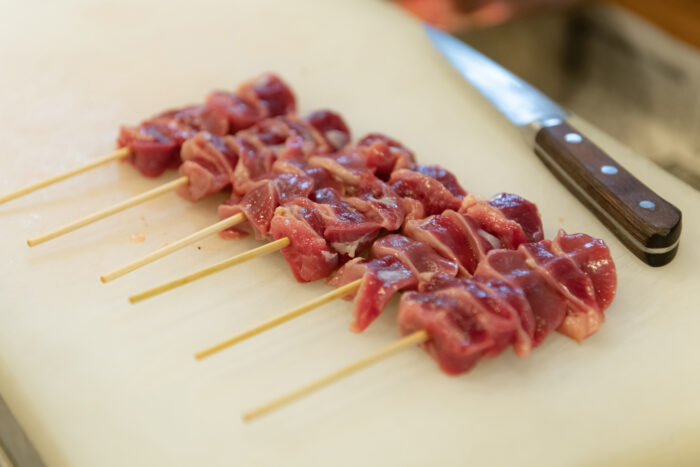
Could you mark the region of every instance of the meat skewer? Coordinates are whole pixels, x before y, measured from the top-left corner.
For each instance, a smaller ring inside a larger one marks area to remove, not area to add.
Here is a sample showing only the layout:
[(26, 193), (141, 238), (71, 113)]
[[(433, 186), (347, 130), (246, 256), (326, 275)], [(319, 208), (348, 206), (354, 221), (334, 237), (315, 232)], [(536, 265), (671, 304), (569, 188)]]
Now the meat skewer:
[[(332, 187), (323, 187), (312, 193), (316, 200), (312, 201), (303, 194), (298, 194), (275, 210), (278, 199), (269, 204), (269, 192), (275, 192), (273, 183), (264, 181), (247, 192), (235, 207), (244, 211), (258, 237), (272, 236), (277, 249), (282, 250), (290, 246), (290, 237), (285, 229), (289, 220), (284, 218), (289, 207), (303, 211), (311, 209), (317, 217), (317, 221), (323, 223), (322, 216), (343, 217), (343, 225), (348, 225), (363, 219), (362, 227), (366, 229), (347, 238), (344, 231), (336, 236), (333, 243), (342, 253), (354, 257), (364, 244), (368, 245), (383, 227), (390, 231), (399, 228), (403, 219), (403, 209), (399, 206), (401, 199), (387, 184), (372, 174), (379, 168), (390, 173), (397, 161), (396, 151), (391, 151), (387, 144), (376, 140), (388, 141), (397, 148), (400, 144), (384, 136), (370, 135), (359, 142), (357, 147), (347, 148), (335, 155), (314, 154), (308, 159), (312, 170), (329, 168), (336, 179), (344, 178), (351, 184), (356, 179), (365, 185), (360, 187), (349, 185), (342, 189), (354, 190), (353, 196), (343, 197)], [(129, 297), (132, 304), (151, 297), (219, 271), (228, 265), (241, 264), (241, 258), (250, 259), (258, 257), (257, 253), (269, 254), (276, 247), (270, 246), (266, 248), (260, 247), (217, 264)], [(312, 254), (324, 264), (318, 267), (328, 270), (301, 271), (298, 275), (295, 263), (298, 257), (285, 256), (299, 280), (303, 282), (326, 277), (337, 261), (339, 253), (330, 251), (326, 245)], [(368, 222), (363, 213), (372, 213), (381, 218), (381, 211), (391, 211), (393, 207), (397, 211), (376, 222)], [(375, 152), (380, 152), (394, 164), (387, 168), (385, 164), (376, 164), (380, 159)], [(327, 241), (314, 231), (315, 236), (325, 245)], [(268, 213), (259, 213), (261, 203)], [(327, 234), (333, 238), (334, 231)], [(386, 203), (394, 203), (392, 208)], [(229, 209), (223, 204), (224, 211)], [(258, 188), (264, 195), (259, 195)], [(291, 231), (291, 236), (297, 235)]]
[[(294, 198), (276, 210), (270, 225), (270, 232), (275, 239), (280, 240), (297, 237), (297, 241), (290, 244), (278, 244), (298, 280), (303, 282), (327, 277), (334, 268), (338, 253), (329, 247), (329, 243), (339, 249), (338, 242), (329, 241), (328, 236), (346, 237), (346, 233), (336, 234), (338, 225), (348, 226), (348, 221), (324, 226), (324, 237), (311, 226), (324, 223), (324, 217), (337, 215), (337, 209), (345, 210), (344, 216), (351, 216), (350, 223), (357, 224), (356, 208), (365, 209), (367, 199), (389, 211), (386, 199), (396, 204), (409, 204), (397, 213), (381, 213), (389, 219), (382, 225), (364, 224), (370, 227), (365, 236), (356, 241), (348, 243), (346, 238), (337, 238), (345, 249), (352, 245), (352, 254), (359, 247), (358, 242), (368, 242), (378, 234), (379, 228), (384, 227), (391, 231), (399, 227), (403, 221), (404, 211), (408, 211), (408, 217), (434, 213), (447, 208), (458, 209), (466, 192), (460, 187), (453, 175), (441, 168), (429, 166), (415, 166), (413, 154), (399, 143), (384, 136), (374, 134), (364, 138), (357, 146), (369, 149), (359, 161), (352, 150), (347, 149), (335, 156), (314, 156), (309, 160), (332, 171), (335, 178), (346, 180), (352, 190), (364, 190), (351, 183), (373, 183), (380, 192), (365, 189), (371, 196), (362, 200), (352, 198), (349, 205), (330, 196), (330, 201), (319, 198), (329, 198), (329, 192), (322, 190), (315, 193), (316, 200), (326, 204), (322, 206), (306, 199)], [(479, 202), (471, 195), (467, 207), (471, 213), (473, 205), (484, 213), (486, 220), (493, 224), (489, 217), (503, 218), (505, 245), (516, 241), (510, 238), (516, 231), (525, 239), (524, 229), (506, 216), (507, 211), (515, 209), (499, 199), (497, 205), (484, 207), (485, 202)], [(234, 258), (129, 297), (133, 304), (221, 270), (227, 264), (241, 264), (239, 258)], [(526, 203), (533, 208), (536, 221), (530, 221), (526, 228), (532, 230), (531, 235), (541, 235), (541, 223), (533, 204)], [(374, 177), (368, 182), (366, 171), (371, 164), (372, 173), (377, 172), (392, 184), (388, 187)], [(244, 258), (251, 259), (258, 256), (246, 252)], [(406, 198), (398, 199), (398, 193), (404, 194)], [(269, 253), (270, 249), (254, 250)], [(403, 167), (410, 167), (414, 170), (408, 170)]]
[[(136, 127), (122, 127), (117, 142), (120, 148), (117, 152), (126, 159), (146, 177), (157, 177), (167, 169), (180, 166), (180, 147), (199, 132), (203, 131), (214, 136), (222, 136), (239, 131), (267, 118), (295, 111), (295, 99), (287, 85), (274, 75), (265, 74), (240, 86), (237, 94), (214, 92), (210, 94), (205, 105), (186, 107), (182, 109), (167, 111), (141, 123)], [(186, 175), (177, 179), (70, 223), (27, 241), (29, 246), (34, 246), (68, 233), (186, 185), (191, 181)]]
[[(246, 191), (266, 189), (277, 198), (305, 195), (304, 188), (290, 185), (309, 185), (321, 182), (324, 177), (321, 171), (313, 169), (311, 178), (296, 164), (302, 164), (310, 155), (320, 156), (339, 149), (349, 141), (350, 135), (346, 124), (338, 114), (327, 110), (313, 112), (303, 120), (289, 116), (277, 117), (261, 121), (253, 127), (225, 140), (219, 140), (203, 132), (183, 144), (181, 174), (190, 178), (191, 182), (177, 191), (183, 198), (194, 202), (231, 186), (234, 192), (232, 198), (238, 206), (246, 201), (246, 196), (239, 200), (237, 195), (247, 195)], [(247, 220), (253, 214), (243, 209), (225, 204), (220, 207), (222, 220), (193, 234), (101, 277), (103, 283), (113, 280), (210, 235), (223, 232)], [(269, 178), (272, 184), (262, 183)]]
[[(470, 217), (448, 209), (441, 215), (434, 215), (422, 220), (407, 220), (404, 230), (408, 230), (414, 237), (427, 239), (428, 243), (393, 234), (383, 237), (372, 246), (372, 252), (377, 259), (389, 255), (400, 259), (389, 264), (410, 267), (417, 278), (428, 279), (439, 271), (469, 277), (475, 271), (476, 263), (494, 246), (478, 235), (489, 236), (486, 232), (476, 227), (476, 222)], [(501, 241), (491, 238), (492, 243), (514, 249), (521, 243), (542, 239), (542, 227), (536, 207), (531, 203), (515, 195), (500, 194), (491, 201), (488, 208), (471, 194), (462, 203), (465, 211), (474, 211), (474, 206), (478, 206), (481, 213), (489, 212), (488, 216), (481, 220), (489, 224), (484, 226), (487, 231), (508, 233), (500, 235)], [(316, 308), (335, 299), (345, 297), (355, 293), (367, 279), (381, 282), (380, 273), (370, 278), (364, 271), (360, 274), (351, 271), (349, 278), (343, 271), (347, 269), (358, 269), (357, 263), (371, 264), (359, 258), (346, 263), (329, 282), (339, 288), (298, 307), (253, 327), (233, 337), (195, 354), (196, 359), (205, 358), (311, 311)], [(356, 310), (356, 316), (369, 316), (358, 321), (362, 325), (355, 327), (354, 331), (361, 331), (380, 313), (393, 294), (389, 287), (378, 288), (383, 298), (379, 301), (372, 292), (368, 299), (375, 311)], [(418, 282), (409, 279), (403, 283), (402, 288), (418, 287)], [(499, 219), (505, 212), (518, 221)], [(514, 231), (524, 236), (514, 244)], [(399, 282), (403, 279), (401, 270), (395, 270)], [(386, 273), (387, 262), (379, 263)], [(370, 308), (357, 303), (356, 308)], [(425, 186), (426, 179), (422, 179), (420, 185)], [(435, 203), (436, 197), (431, 197), (430, 203)], [(519, 208), (519, 213), (508, 212)], [(372, 272), (369, 265), (366, 272)], [(517, 228), (523, 223), (525, 228)]]
[(593, 299), (601, 316), (614, 297), (616, 282), (615, 268), (606, 245), (602, 241), (583, 234), (568, 235), (561, 230), (552, 242), (546, 240), (522, 245), (516, 250), (493, 249), (478, 267), (473, 278), (438, 278), (427, 290), (405, 293), (401, 299), (398, 318), (402, 339), (361, 360), (286, 395), (245, 413), (242, 420), (250, 421), (294, 401), (415, 344), (421, 344), (446, 373), (454, 375), (469, 371), (480, 358), (494, 358), (512, 343), (517, 355), (524, 356), (530, 351), (526, 338), (531, 338), (532, 346), (538, 346), (549, 331), (536, 319), (553, 310), (567, 310), (560, 323), (564, 328), (564, 333), (579, 341), (588, 336), (577, 332), (575, 324), (565, 322), (576, 313), (570, 310), (581, 307), (581, 302), (574, 292), (580, 291), (572, 282), (577, 274), (583, 274), (590, 286), (589, 294)]

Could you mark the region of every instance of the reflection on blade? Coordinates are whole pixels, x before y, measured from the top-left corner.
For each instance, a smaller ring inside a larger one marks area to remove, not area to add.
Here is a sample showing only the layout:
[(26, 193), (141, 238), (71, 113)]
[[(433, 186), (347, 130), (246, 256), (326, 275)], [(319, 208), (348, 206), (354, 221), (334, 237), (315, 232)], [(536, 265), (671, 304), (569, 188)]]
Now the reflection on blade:
[(540, 92), (507, 70), (457, 39), (426, 24), (425, 29), (430, 39), (434, 44), (460, 73), (487, 98), (509, 119), (517, 126), (526, 125), (534, 121), (553, 117), (564, 118), (566, 114), (564, 110)]

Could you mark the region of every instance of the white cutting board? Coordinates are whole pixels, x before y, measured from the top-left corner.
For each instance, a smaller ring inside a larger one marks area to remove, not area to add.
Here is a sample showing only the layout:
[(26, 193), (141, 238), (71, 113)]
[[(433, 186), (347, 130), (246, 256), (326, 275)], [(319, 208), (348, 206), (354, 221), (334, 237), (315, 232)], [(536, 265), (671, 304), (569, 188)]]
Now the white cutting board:
[[(212, 238), (105, 286), (97, 276), (214, 221), (217, 198), (194, 206), (170, 195), (36, 248), (26, 248), (25, 239), (163, 182), (143, 179), (127, 165), (114, 164), (0, 207), (0, 391), (49, 466), (400, 465), (688, 465), (700, 460), (700, 355), (699, 194), (583, 123), (579, 125), (643, 180), (682, 209), (685, 223), (680, 253), (670, 266), (652, 270), (633, 257), (553, 178), (512, 129), (477, 93), (465, 85), (428, 43), (416, 21), (381, 1), (247, 1), (79, 3), (26, 1), (0, 6), (0, 193), (8, 191), (110, 151), (118, 127), (174, 105), (200, 101), (211, 88), (230, 88), (264, 70), (276, 70), (295, 87), (302, 113), (326, 106), (342, 111), (358, 137), (369, 130), (384, 131), (414, 148), (422, 163), (440, 163), (454, 171), (467, 189), (487, 197), (501, 190), (519, 193), (539, 204), (548, 237), (561, 227), (603, 237), (612, 249), (619, 273), (619, 290), (602, 331), (580, 346), (556, 334), (524, 361), (509, 353), (461, 377), (447, 378), (427, 355), (415, 348), (250, 425), (240, 422), (240, 413), (386, 345), (397, 337), (395, 304), (362, 336), (348, 333), (351, 305), (335, 303), (199, 364), (192, 353), (328, 290), (324, 284), (296, 284), (279, 254), (260, 259), (133, 307), (126, 296), (257, 245), (254, 240), (230, 242)], [(144, 243), (131, 243), (130, 234), (145, 234)]]

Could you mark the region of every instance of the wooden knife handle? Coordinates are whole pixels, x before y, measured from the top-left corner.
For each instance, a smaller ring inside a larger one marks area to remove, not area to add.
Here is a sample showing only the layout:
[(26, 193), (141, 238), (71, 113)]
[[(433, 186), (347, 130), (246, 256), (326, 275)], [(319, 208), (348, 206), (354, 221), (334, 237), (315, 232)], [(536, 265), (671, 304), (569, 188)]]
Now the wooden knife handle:
[(662, 266), (670, 262), (677, 253), (681, 229), (681, 212), (645, 185), (582, 134), (565, 122), (541, 128), (535, 138), (535, 152), (565, 186), (584, 204), (637, 256), (651, 266)]

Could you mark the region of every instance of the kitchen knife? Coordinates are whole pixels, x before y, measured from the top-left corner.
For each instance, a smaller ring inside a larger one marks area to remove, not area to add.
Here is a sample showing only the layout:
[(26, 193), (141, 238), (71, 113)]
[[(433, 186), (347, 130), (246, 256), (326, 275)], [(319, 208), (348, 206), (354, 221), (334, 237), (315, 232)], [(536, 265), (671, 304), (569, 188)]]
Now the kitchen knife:
[(661, 266), (670, 262), (677, 253), (681, 230), (681, 212), (645, 185), (567, 122), (567, 112), (530, 85), (496, 63), (450, 35), (426, 25), (426, 31), (431, 41), (468, 82), (487, 98), (514, 124), (521, 129), (527, 141), (550, 171), (622, 241), (630, 251), (651, 266)]

